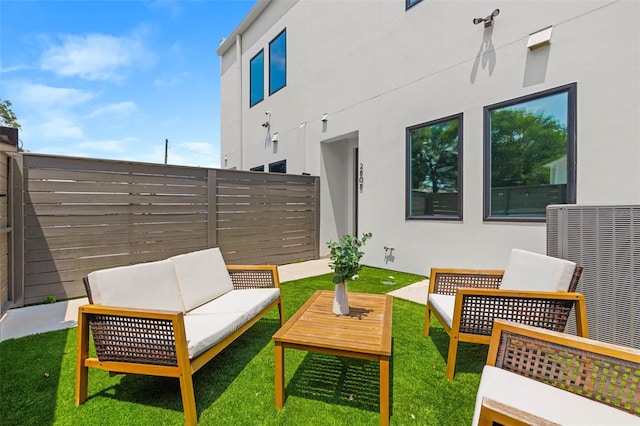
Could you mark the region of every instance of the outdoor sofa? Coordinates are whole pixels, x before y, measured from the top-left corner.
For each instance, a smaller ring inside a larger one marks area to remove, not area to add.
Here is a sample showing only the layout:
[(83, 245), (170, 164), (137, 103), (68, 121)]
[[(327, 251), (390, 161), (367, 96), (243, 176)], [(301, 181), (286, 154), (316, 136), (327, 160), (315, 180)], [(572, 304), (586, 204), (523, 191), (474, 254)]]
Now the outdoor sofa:
[[(186, 425), (198, 424), (192, 377), (204, 365), (273, 308), (278, 307), (281, 326), (285, 321), (276, 266), (226, 266), (218, 247), (171, 257), (164, 260), (95, 271), (84, 278), (90, 304), (79, 307), (75, 404), (79, 406), (87, 400), (88, 367), (106, 370), (112, 374), (129, 373), (179, 378)], [(98, 358), (89, 357), (89, 340), (90, 330)]]
[(507, 321), (496, 318), (493, 329), (487, 362), (483, 370), (477, 396), (472, 425), (488, 426), (496, 423), (515, 426), (524, 425), (640, 425), (640, 350), (602, 342)]

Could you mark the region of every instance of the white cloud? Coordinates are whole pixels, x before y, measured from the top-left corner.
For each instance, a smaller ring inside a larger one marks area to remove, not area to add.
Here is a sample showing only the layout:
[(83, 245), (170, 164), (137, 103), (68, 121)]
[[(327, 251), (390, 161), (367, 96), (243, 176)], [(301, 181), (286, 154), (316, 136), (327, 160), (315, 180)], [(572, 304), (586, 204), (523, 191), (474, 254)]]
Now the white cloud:
[(218, 150), (212, 143), (202, 142), (184, 142), (173, 145), (169, 142), (168, 163), (171, 164), (206, 167), (219, 167), (219, 154)]
[(76, 76), (88, 80), (118, 81), (123, 79), (125, 71), (129, 68), (143, 63), (149, 58), (139, 37), (119, 37), (103, 34), (89, 34), (84, 36), (74, 35), (60, 35), (61, 44), (50, 46), (43, 54), (41, 58), (41, 66), (44, 70), (51, 71), (59, 75), (72, 77)]
[(73, 140), (83, 139), (85, 137), (81, 128), (74, 122), (64, 117), (56, 116), (52, 116), (43, 121), (40, 121), (31, 125), (26, 125), (32, 123), (26, 123), (22, 128), (29, 129), (25, 131), (24, 139), (31, 141), (48, 141)]
[(167, 74), (165, 73), (160, 76), (154, 80), (154, 84), (159, 87), (175, 86), (180, 83), (187, 80), (192, 74), (188, 72), (182, 72), (175, 74)]
[(40, 84), (33, 84), (27, 83), (25, 84), (18, 84), (14, 89), (16, 98), (15, 101), (35, 106), (45, 106), (47, 107), (54, 106), (58, 109), (62, 107), (67, 107), (82, 104), (93, 98), (94, 95), (90, 92), (71, 88), (64, 88), (48, 86)]
[(123, 117), (127, 116), (133, 112), (137, 111), (137, 107), (135, 102), (129, 101), (114, 103), (100, 107), (96, 109), (87, 115), (88, 118), (93, 118), (106, 116)]
[(116, 153), (122, 153), (128, 151), (130, 147), (139, 141), (135, 138), (129, 137), (125, 138), (116, 140), (106, 140), (90, 141), (79, 143), (74, 146), (83, 150), (93, 150), (105, 152)]

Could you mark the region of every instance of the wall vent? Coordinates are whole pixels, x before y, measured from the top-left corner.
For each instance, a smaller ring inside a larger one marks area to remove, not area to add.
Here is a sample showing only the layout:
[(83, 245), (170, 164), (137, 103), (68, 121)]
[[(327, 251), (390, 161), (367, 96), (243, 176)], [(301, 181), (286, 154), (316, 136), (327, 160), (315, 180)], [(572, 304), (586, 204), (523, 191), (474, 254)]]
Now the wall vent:
[[(602, 341), (631, 347), (640, 348), (640, 205), (622, 206), (550, 205), (547, 209), (547, 255), (567, 259), (582, 265), (584, 269), (577, 290), (584, 294), (586, 300), (589, 337)], [(568, 332), (575, 334), (574, 311), (567, 328)]]

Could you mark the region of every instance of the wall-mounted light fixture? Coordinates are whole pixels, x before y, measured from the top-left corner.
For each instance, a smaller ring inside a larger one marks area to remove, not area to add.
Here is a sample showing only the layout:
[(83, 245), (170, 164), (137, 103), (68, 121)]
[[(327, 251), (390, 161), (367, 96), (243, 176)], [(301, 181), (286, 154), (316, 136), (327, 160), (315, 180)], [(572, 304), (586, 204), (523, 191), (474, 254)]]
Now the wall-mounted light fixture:
[(272, 139), (270, 140), (274, 143), (279, 141), (278, 140), (279, 134), (277, 132), (272, 135)]
[(267, 115), (267, 121), (263, 123), (262, 122), (262, 127), (268, 128), (270, 127), (270, 123), (271, 113), (270, 111), (265, 111), (265, 115)]
[(300, 129), (304, 128), (306, 125), (307, 124), (306, 121), (305, 122), (301, 122), (299, 126)]
[(321, 120), (326, 123), (328, 119), (328, 113), (324, 113)]
[(495, 17), (499, 15), (500, 11), (499, 9), (495, 9), (491, 14), (484, 18), (474, 18), (473, 21), (474, 24), (481, 24), (479, 23), (484, 22), (484, 26), (485, 28), (490, 27), (493, 25), (493, 21)]
[(527, 44), (527, 47), (530, 51), (546, 45), (550, 44), (553, 26), (550, 26), (545, 28), (531, 34), (529, 36)]

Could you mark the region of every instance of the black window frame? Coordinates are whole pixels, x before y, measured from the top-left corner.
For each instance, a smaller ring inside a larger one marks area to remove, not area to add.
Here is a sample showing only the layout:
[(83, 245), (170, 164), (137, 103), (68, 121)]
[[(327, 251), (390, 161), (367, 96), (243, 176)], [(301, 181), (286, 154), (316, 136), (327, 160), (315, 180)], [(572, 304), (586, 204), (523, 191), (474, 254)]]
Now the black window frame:
[(250, 171), (260, 172), (264, 172), (265, 168), (265, 166), (264, 165), (260, 165), (258, 166), (257, 166), (250, 168)]
[[(250, 108), (258, 104), (263, 101), (265, 97), (264, 92), (265, 85), (264, 84), (264, 58), (265, 54), (264, 49), (262, 49), (252, 57), (249, 62), (249, 104)], [(262, 65), (261, 69), (262, 81), (262, 91), (260, 99), (253, 101), (253, 81), (254, 75), (253, 62), (258, 56), (262, 56)]]
[[(463, 130), (464, 120), (463, 113), (458, 113), (449, 116), (407, 127), (405, 133), (406, 160), (405, 169), (405, 220), (436, 220), (459, 221), (463, 221)], [(458, 154), (457, 162), (458, 172), (457, 195), (457, 215), (414, 215), (411, 213), (412, 169), (411, 165), (412, 157), (412, 149), (411, 132), (417, 129), (448, 122), (458, 119)]]
[(483, 188), (483, 220), (490, 222), (546, 222), (546, 215), (540, 216), (517, 216), (491, 215), (491, 111), (563, 93), (567, 92), (567, 189), (566, 200), (567, 204), (576, 204), (577, 187), (577, 162), (577, 83), (571, 83), (490, 105), (484, 107), (483, 154), (484, 179)]
[[(280, 90), (287, 86), (287, 43), (286, 28), (285, 28), (269, 42), (269, 57), (268, 61), (269, 77), (269, 96), (270, 96), (276, 93)], [(273, 73), (272, 60), (272, 45), (282, 36), (284, 36), (284, 82), (281, 86), (274, 89), (272, 86), (272, 77)]]

